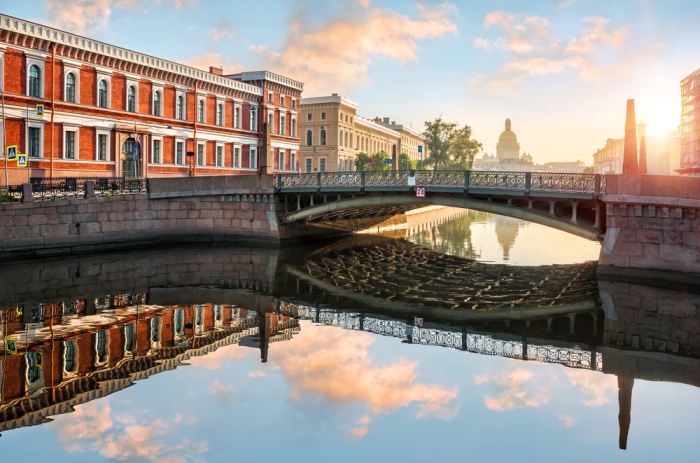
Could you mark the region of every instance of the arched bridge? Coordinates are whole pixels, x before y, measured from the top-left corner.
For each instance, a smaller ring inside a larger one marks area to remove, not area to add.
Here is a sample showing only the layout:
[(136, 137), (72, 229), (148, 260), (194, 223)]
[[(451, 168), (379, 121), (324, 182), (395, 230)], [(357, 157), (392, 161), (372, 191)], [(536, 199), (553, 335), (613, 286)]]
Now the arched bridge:
[[(284, 223), (298, 222), (313, 223), (345, 222), (356, 223), (358, 228), (374, 225), (392, 216), (429, 205), (458, 207), (512, 217), (548, 226), (592, 240), (601, 240), (605, 230), (604, 210), (600, 196), (606, 192), (606, 176), (590, 174), (468, 171), (386, 171), (319, 173), (278, 175), (275, 180), (276, 191), (281, 195), (284, 206)], [(416, 187), (426, 187), (426, 198), (416, 198)]]

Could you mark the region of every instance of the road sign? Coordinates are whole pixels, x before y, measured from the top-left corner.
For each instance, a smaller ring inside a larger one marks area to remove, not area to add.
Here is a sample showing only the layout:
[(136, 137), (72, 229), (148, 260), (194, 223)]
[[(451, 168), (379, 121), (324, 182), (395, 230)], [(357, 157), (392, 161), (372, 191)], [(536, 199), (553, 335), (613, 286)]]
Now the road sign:
[(43, 369), (43, 354), (39, 352), (35, 352), (34, 354), (35, 358), (35, 363), (38, 369)]
[(16, 160), (17, 158), (17, 145), (7, 146), (7, 160), (12, 161)]
[(415, 327), (424, 328), (424, 319), (421, 317), (415, 317), (414, 315), (414, 325)]
[(371, 158), (370, 157), (367, 161), (367, 163), (371, 165), (372, 163), (373, 165), (373, 159)]
[(422, 153), (422, 145), (418, 145), (418, 153)]
[(10, 337), (7, 337), (5, 341), (6, 351), (11, 354), (17, 354), (17, 344), (15, 339)]
[(426, 187), (416, 187), (416, 197), (421, 198), (425, 198), (426, 196)]
[(44, 115), (44, 105), (42, 104), (37, 104), (36, 107), (36, 116), (39, 117), (43, 117)]
[(17, 165), (22, 167), (26, 167), (27, 165), (27, 155), (25, 154), (19, 154), (17, 160)]
[(384, 161), (384, 165), (385, 164), (391, 165), (392, 163), (392, 159), (385, 159)]

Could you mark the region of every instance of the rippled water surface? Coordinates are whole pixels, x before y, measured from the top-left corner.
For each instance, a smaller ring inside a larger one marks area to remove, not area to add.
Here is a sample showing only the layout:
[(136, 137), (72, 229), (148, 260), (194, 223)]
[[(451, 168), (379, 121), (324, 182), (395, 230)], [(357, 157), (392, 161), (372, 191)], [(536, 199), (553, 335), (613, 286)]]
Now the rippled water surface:
[(433, 220), (418, 229), (376, 236), (358, 235), (324, 245), (278, 250), (211, 247), (169, 249), (7, 264), (0, 269), (3, 347), (0, 359), (0, 455), (3, 461), (37, 460), (56, 461), (336, 461), (532, 461), (545, 462), (694, 461), (700, 448), (696, 435), (700, 420), (700, 342), (698, 336), (700, 298), (692, 288), (665, 289), (642, 284), (598, 281), (594, 269), (600, 245), (546, 227), (470, 212), (449, 220)]

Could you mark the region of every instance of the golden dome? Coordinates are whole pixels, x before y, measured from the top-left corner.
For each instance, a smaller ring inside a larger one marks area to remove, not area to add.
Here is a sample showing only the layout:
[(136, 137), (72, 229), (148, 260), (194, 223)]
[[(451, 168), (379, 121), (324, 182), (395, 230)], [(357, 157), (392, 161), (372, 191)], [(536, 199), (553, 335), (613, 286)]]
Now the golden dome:
[(505, 126), (505, 131), (501, 134), (499, 138), (499, 142), (502, 142), (508, 140), (513, 140), (517, 142), (517, 137), (515, 133), (511, 130), (511, 123), (510, 119), (506, 119)]

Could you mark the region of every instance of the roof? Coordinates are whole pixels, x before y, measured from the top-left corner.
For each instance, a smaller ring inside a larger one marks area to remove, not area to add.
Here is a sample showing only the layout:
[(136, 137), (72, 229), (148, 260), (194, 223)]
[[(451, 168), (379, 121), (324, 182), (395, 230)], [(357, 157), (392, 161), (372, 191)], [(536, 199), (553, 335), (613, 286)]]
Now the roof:
[(355, 109), (355, 110), (359, 108), (359, 105), (353, 101), (341, 96), (337, 95), (330, 95), (332, 96), (327, 96), (307, 98), (301, 98), (301, 106), (307, 105), (331, 103), (342, 104), (351, 108)]

